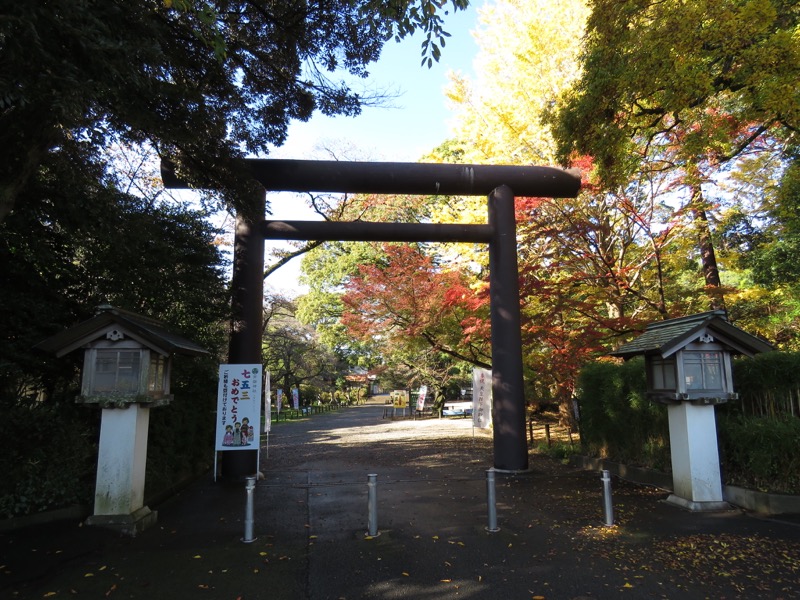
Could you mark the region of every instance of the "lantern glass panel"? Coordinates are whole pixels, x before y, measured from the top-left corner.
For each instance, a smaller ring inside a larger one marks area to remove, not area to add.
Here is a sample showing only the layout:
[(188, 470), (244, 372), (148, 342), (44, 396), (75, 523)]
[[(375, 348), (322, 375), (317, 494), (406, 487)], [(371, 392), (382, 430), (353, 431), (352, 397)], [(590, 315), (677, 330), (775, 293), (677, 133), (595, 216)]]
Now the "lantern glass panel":
[(684, 352), (684, 369), (687, 390), (724, 390), (723, 372), (722, 353), (717, 351), (712, 351), (708, 352)]
[(148, 379), (148, 390), (151, 395), (158, 395), (166, 390), (166, 377), (167, 373), (166, 364), (166, 357), (152, 351)]
[(134, 393), (138, 390), (140, 371), (140, 364), (141, 354), (139, 350), (98, 350), (96, 358), (92, 393), (99, 394), (118, 392), (125, 393)]
[(666, 359), (654, 358), (650, 360), (650, 364), (653, 390), (673, 390), (677, 389), (676, 363), (674, 359)]

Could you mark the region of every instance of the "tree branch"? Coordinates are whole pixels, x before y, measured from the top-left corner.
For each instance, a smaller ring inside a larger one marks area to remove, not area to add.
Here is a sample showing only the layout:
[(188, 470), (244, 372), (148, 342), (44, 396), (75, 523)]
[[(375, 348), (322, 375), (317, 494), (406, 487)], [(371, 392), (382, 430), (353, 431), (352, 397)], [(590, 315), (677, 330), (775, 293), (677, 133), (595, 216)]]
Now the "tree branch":
[(324, 242), (322, 241), (309, 241), (302, 247), (284, 256), (277, 262), (269, 266), (264, 272), (263, 279), (266, 279), (273, 273), (293, 259), (317, 247), (321, 246)]

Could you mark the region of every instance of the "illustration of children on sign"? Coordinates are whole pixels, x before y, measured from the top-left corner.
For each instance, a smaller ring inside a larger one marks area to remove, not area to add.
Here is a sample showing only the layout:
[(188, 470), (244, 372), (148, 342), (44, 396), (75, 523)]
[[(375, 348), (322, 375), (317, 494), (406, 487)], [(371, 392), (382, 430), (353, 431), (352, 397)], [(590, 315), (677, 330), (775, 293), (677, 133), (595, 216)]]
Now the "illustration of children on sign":
[(242, 445), (250, 445), (254, 440), (254, 427), (249, 424), (249, 418), (245, 416), (242, 420)]
[(230, 425), (226, 425), (222, 443), (223, 446), (233, 446), (233, 427)]
[(241, 422), (236, 422), (232, 425), (226, 425), (222, 443), (223, 446), (249, 446), (254, 440), (254, 428), (249, 423), (249, 418), (244, 417)]

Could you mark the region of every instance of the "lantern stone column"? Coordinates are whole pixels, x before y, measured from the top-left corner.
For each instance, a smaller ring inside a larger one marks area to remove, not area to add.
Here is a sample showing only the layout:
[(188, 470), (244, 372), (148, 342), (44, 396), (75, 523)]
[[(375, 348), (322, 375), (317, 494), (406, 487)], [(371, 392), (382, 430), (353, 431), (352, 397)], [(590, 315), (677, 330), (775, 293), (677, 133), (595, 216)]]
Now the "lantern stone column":
[(111, 525), (131, 533), (143, 530), (156, 522), (157, 514), (144, 505), (144, 493), (150, 407), (139, 403), (133, 403), (123, 407), (103, 408), (102, 413), (93, 515), (88, 518), (87, 523), (93, 525)]
[(728, 504), (723, 499), (716, 428), (715, 409), (714, 405), (695, 405), (689, 402), (668, 405), (668, 414), (670, 437), (671, 459), (673, 475), (673, 492), (666, 501), (695, 511), (702, 510), (716, 510), (728, 508)]

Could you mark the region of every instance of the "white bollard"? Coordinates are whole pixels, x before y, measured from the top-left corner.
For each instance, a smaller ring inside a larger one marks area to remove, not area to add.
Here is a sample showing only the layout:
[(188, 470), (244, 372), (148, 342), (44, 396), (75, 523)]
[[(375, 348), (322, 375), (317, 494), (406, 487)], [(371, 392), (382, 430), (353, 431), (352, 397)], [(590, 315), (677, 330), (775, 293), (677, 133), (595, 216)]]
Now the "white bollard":
[(254, 524), (254, 494), (256, 477), (246, 477), (246, 492), (247, 496), (246, 503), (246, 511), (244, 523), (245, 527), (244, 536), (241, 541), (245, 543), (251, 543), (257, 539), (253, 536)]
[(495, 471), (493, 467), (492, 469), (487, 470), (487, 494), (488, 516), (488, 520), (487, 531), (492, 532), (496, 532), (500, 530), (497, 524), (496, 499), (495, 478)]
[(377, 474), (368, 474), (368, 531), (367, 535), (370, 537), (374, 537), (379, 536), (377, 520)]
[(602, 470), (603, 494), (603, 502), (605, 518), (605, 526), (613, 526), (614, 520), (611, 487), (611, 480), (609, 470)]

